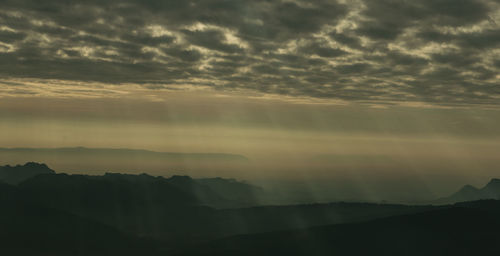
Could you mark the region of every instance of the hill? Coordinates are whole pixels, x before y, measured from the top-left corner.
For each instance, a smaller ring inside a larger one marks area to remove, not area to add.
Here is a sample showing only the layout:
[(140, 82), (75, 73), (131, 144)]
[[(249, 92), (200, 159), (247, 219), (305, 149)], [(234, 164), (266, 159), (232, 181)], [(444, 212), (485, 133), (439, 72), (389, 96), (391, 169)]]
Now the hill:
[(140, 175), (128, 175), (108, 173), (102, 176), (55, 174), (38, 175), (19, 184), (15, 196), (44, 206), (64, 211), (98, 221), (130, 233), (170, 240), (185, 237), (196, 240), (207, 240), (230, 235), (308, 227), (320, 225), (360, 221), (427, 210), (430, 206), (415, 206), (351, 203), (316, 204), (285, 206), (264, 206), (247, 208), (221, 209), (207, 207), (207, 201), (214, 204), (233, 203), (224, 199), (224, 194), (220, 195), (189, 177), (181, 176), (174, 176), (170, 178), (155, 177), (144, 174)]
[(209, 187), (213, 191), (220, 195), (224, 195), (225, 198), (233, 202), (239, 202), (240, 206), (254, 206), (262, 204), (262, 200), (268, 196), (265, 191), (261, 188), (244, 182), (238, 181), (234, 179), (228, 179), (217, 177), (215, 178), (208, 178), (196, 179), (197, 182), (203, 185)]
[(476, 202), (475, 207), (469, 206), (465, 207), (457, 206), (436, 209), (420, 213), (396, 216), (369, 221), (354, 223), (324, 226), (304, 229), (234, 236), (210, 242), (196, 248), (186, 249), (177, 255), (315, 255), (458, 255), (500, 255), (500, 235), (498, 231), (500, 227), (500, 221), (496, 211), (489, 211), (490, 207), (498, 209), (500, 202), (494, 202)]
[(132, 178), (128, 176), (116, 175), (93, 176), (81, 175), (53, 174), (44, 174), (29, 179), (19, 184), (17, 197), (40, 205), (74, 214), (101, 222), (129, 233), (152, 236), (168, 236), (181, 230), (176, 223), (178, 218), (190, 218), (188, 213), (196, 212), (204, 209), (196, 196), (169, 183), (163, 178), (156, 178), (144, 175), (136, 175)]
[[(143, 187), (151, 184), (156, 185), (162, 184), (161, 187), (167, 187), (174, 188), (188, 194), (194, 198), (190, 200), (197, 200), (197, 204), (210, 206), (218, 208), (224, 208), (245, 207), (258, 205), (258, 201), (257, 197), (262, 194), (262, 189), (254, 186), (231, 179), (216, 178), (194, 179), (188, 176), (183, 176), (175, 175), (169, 178), (157, 177), (145, 174), (137, 175), (114, 173), (107, 173), (103, 176), (95, 175), (70, 175), (62, 174), (59, 176), (45, 176), (44, 178), (34, 179), (29, 182), (34, 183), (40, 182), (49, 183), (53, 183), (62, 182), (62, 184), (74, 183), (79, 181), (84, 183), (105, 181), (109, 182), (130, 183), (129, 185), (137, 185), (140, 183)], [(54, 170), (50, 169), (47, 165), (33, 162), (29, 162), (23, 165), (9, 166), (0, 166), (0, 181), (8, 184), (15, 185), (22, 183), (27, 180), (41, 174), (57, 174)], [(184, 200), (181, 196), (180, 201), (189, 202)], [(168, 198), (168, 193), (164, 195)]]
[[(14, 200), (22, 200), (97, 221), (129, 233), (153, 237), (169, 241), (187, 237), (194, 241), (212, 239), (231, 235), (309, 227), (319, 225), (353, 222), (428, 210), (429, 206), (412, 206), (351, 203), (314, 204), (283, 206), (259, 206), (254, 195), (265, 192), (257, 187), (234, 180), (218, 178), (208, 179), (193, 179), (188, 176), (157, 177), (145, 174), (136, 175), (113, 173), (102, 175), (74, 175), (49, 173), (36, 175), (21, 182), (16, 186), (0, 185), (0, 196)], [(219, 209), (231, 207), (234, 209)]]
[(453, 194), (448, 197), (442, 198), (435, 201), (434, 203), (439, 204), (447, 204), (459, 202), (474, 201), (479, 200), (492, 199), (496, 199), (496, 200), (500, 199), (500, 179), (491, 179), (484, 187), (479, 189), (475, 187), (470, 185), (466, 185), (460, 189), (460, 190)]
[(4, 166), (0, 166), (0, 181), (10, 184), (17, 184), (27, 179), (35, 176), (41, 174), (54, 174), (55, 172), (46, 165), (32, 162), (28, 162), (27, 164), (21, 165), (12, 166), (8, 165)]
[(124, 255), (144, 255), (143, 253), (150, 255), (157, 255), (160, 250), (160, 245), (152, 240), (142, 239), (130, 234), (126, 234), (114, 228), (96, 221), (58, 210), (49, 208), (12, 198), (0, 198), (0, 204), (2, 208), (0, 212), (0, 245), (3, 254), (10, 255), (105, 255), (113, 254)]
[[(462, 242), (470, 246), (461, 251), (477, 249), (476, 245), (483, 245), (470, 235), (462, 232), (471, 232), (481, 238), (490, 232), (485, 226), (485, 222), (490, 222), (496, 227), (496, 217), (500, 212), (500, 204), (496, 201), (478, 201), (442, 206), (412, 206), (389, 204), (357, 203), (340, 203), (245, 207), (259, 203), (255, 196), (266, 191), (248, 184), (229, 179), (193, 179), (188, 176), (173, 176), (169, 178), (144, 174), (137, 175), (114, 173), (102, 175), (78, 175), (58, 174), (43, 164), (29, 163), (23, 166), (6, 168), (32, 168), (45, 171), (38, 172), (26, 171), (32, 176), (16, 184), (0, 183), (0, 202), (3, 207), (0, 229), (5, 228), (0, 238), (21, 248), (23, 233), (33, 247), (43, 251), (42, 244), (56, 247), (56, 241), (65, 241), (68, 246), (62, 251), (77, 247), (76, 240), (87, 241), (79, 235), (99, 237), (101, 233), (111, 238), (109, 248), (119, 252), (112, 241), (129, 241), (136, 243), (136, 236), (157, 239), (169, 250), (196, 255), (252, 254), (281, 253), (304, 252), (296, 255), (327, 255), (333, 253), (356, 255), (364, 253), (363, 249), (370, 248), (382, 254), (413, 255), (413, 250), (423, 255), (433, 248), (437, 251), (445, 254), (447, 246)], [(485, 188), (478, 190), (487, 195), (494, 195), (499, 182), (494, 179)], [(84, 248), (108, 248), (107, 244), (94, 244), (89, 240)], [(43, 236), (43, 230), (48, 230), (47, 242), (36, 242), (36, 237)], [(435, 233), (444, 245), (428, 240)], [(423, 250), (418, 249), (413, 240), (423, 241)], [(390, 248), (390, 243), (383, 239), (394, 240), (396, 245)], [(463, 190), (477, 193), (475, 189), (467, 187)], [(450, 233), (445, 232), (445, 222), (450, 228)], [(355, 244), (357, 238), (363, 246)], [(81, 225), (89, 228), (81, 231)], [(157, 245), (151, 246), (156, 251)]]
[[(66, 212), (104, 223), (130, 233), (162, 238), (168, 238), (188, 235), (209, 236), (218, 232), (218, 224), (212, 223), (217, 219), (214, 207), (242, 207), (256, 204), (251, 198), (239, 201), (230, 195), (238, 193), (239, 183), (250, 193), (248, 185), (232, 180), (218, 179), (218, 183), (222, 184), (229, 183), (236, 192), (232, 194), (230, 190), (214, 192), (210, 185), (205, 185), (203, 181), (199, 181), (186, 176), (173, 176), (169, 178), (156, 177), (145, 174), (136, 175), (113, 173), (107, 173), (103, 175), (80, 175), (56, 174), (52, 170), (47, 173), (35, 175), (22, 181), (16, 187), (0, 182), (0, 198), (9, 198), (13, 200), (22, 200), (46, 207)], [(48, 169), (44, 164), (29, 163), (25, 166), (43, 166)], [(226, 193), (231, 196), (226, 197)]]

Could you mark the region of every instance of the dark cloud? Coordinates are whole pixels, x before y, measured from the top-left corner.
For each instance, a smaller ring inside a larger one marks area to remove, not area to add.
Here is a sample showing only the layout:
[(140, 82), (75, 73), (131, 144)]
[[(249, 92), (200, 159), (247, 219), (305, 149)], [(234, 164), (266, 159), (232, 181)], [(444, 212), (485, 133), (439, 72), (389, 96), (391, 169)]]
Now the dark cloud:
[(494, 67), (499, 68), (500, 68), (500, 58), (499, 60), (495, 60), (493, 63)]
[(238, 45), (223, 43), (227, 40), (224, 35), (221, 31), (212, 30), (202, 31), (194, 31), (184, 30), (182, 31), (186, 36), (186, 38), (191, 44), (218, 51), (229, 53), (236, 53), (244, 51)]
[(329, 46), (316, 43), (312, 43), (302, 48), (299, 51), (306, 54), (312, 55), (316, 55), (322, 57), (329, 58), (333, 58), (341, 56), (345, 54), (346, 54), (346, 52), (342, 50), (337, 48), (333, 48)]
[(26, 36), (26, 34), (22, 33), (14, 32), (6, 30), (2, 30), (1, 32), (0, 30), (0, 41), (7, 43), (13, 43), (20, 40), (24, 39)]
[(477, 63), (481, 62), (481, 58), (475, 54), (478, 54), (475, 52), (464, 52), (466, 53), (459, 51), (451, 51), (453, 52), (448, 52), (438, 53), (432, 54), (431, 57), (434, 62), (442, 64), (446, 64), (457, 67), (466, 67), (471, 66)]
[(403, 31), (404, 27), (399, 24), (393, 22), (397, 21), (395, 19), (394, 21), (377, 23), (369, 21), (370, 22), (366, 22), (359, 24), (361, 25), (357, 32), (359, 35), (368, 37), (372, 39), (381, 40), (379, 39), (388, 40), (393, 40)]
[(333, 40), (339, 43), (349, 47), (358, 49), (362, 48), (361, 41), (359, 38), (351, 35), (348, 35), (334, 31), (329, 35)]
[(477, 49), (494, 48), (500, 46), (500, 29), (486, 29), (481, 31), (477, 31), (458, 34), (453, 34), (445, 32), (441, 32), (435, 29), (429, 29), (419, 32), (419, 37), (425, 40), (430, 41), (441, 43), (448, 43), (455, 44), (465, 49)]
[(0, 76), (5, 77), (22, 77), (93, 81), (116, 83), (130, 82), (143, 84), (151, 89), (166, 87), (160, 84), (185, 84), (211, 86), (219, 90), (244, 88), (268, 93), (352, 100), (415, 100), (452, 103), (457, 102), (497, 104), (498, 96), (500, 30), (498, 26), (498, 0), (370, 0), (348, 1), (344, 4), (328, 0), (294, 1), (270, 0), (164, 0), (90, 0), (86, 1), (66, 0), (43, 1), (31, 0), (2, 0), (0, 6)]
[(166, 48), (165, 50), (164, 48), (164, 53), (177, 58), (183, 61), (188, 62), (196, 62), (200, 60), (203, 56), (198, 50), (194, 50), (175, 48)]
[(387, 53), (387, 55), (383, 58), (387, 58), (392, 66), (410, 66), (414, 68), (426, 65), (428, 64), (428, 60), (424, 58), (418, 56), (414, 56), (406, 54), (396, 51), (391, 51)]
[(437, 20), (444, 24), (449, 25), (462, 25), (479, 22), (488, 18), (489, 9), (484, 1), (476, 0), (424, 0), (423, 3), (425, 9), (429, 11), (429, 15), (434, 16), (434, 20)]
[(406, 29), (417, 24), (426, 26), (439, 25), (457, 26), (471, 24), (488, 19), (490, 10), (484, 2), (479, 0), (427, 0), (415, 1), (393, 0), (373, 0), (369, 1), (364, 1), (366, 8), (363, 13), (368, 20), (361, 22), (357, 31), (361, 35), (376, 39), (393, 40)]
[(341, 74), (359, 74), (363, 73), (370, 68), (370, 64), (364, 63), (356, 63), (354, 64), (340, 65), (336, 67), (335, 68), (336, 71)]
[(481, 32), (473, 33), (468, 33), (455, 37), (459, 44), (464, 47), (469, 48), (475, 48), (479, 49), (490, 48), (497, 48), (500, 44), (500, 29), (490, 29)]
[(131, 43), (134, 43), (139, 45), (158, 46), (162, 44), (169, 44), (175, 41), (175, 37), (171, 36), (164, 35), (156, 37), (147, 34), (142, 32), (139, 32), (135, 34), (125, 34), (121, 36), (121, 40), (122, 39)]

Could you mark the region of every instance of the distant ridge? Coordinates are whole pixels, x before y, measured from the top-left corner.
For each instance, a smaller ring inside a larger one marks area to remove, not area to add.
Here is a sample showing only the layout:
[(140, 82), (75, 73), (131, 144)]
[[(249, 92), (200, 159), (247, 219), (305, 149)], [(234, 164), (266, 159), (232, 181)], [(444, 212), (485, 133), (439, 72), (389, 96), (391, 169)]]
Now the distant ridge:
[(29, 178), (42, 174), (55, 174), (55, 172), (46, 165), (33, 162), (28, 162), (27, 164), (21, 165), (12, 166), (8, 165), (4, 166), (0, 166), (0, 180), (8, 184), (17, 184)]
[(87, 173), (107, 171), (112, 172), (121, 172), (136, 173), (139, 171), (160, 174), (167, 172), (176, 172), (179, 174), (189, 174), (214, 172), (239, 170), (238, 168), (246, 166), (250, 163), (249, 159), (242, 155), (225, 153), (195, 153), (173, 152), (160, 152), (138, 149), (111, 148), (64, 147), (66, 148), (0, 148), (0, 164), (16, 164), (28, 162), (42, 162), (61, 170), (68, 172), (81, 172), (83, 171)]
[(461, 202), (481, 200), (491, 199), (500, 200), (500, 179), (493, 178), (482, 188), (477, 188), (471, 185), (466, 185), (459, 190), (455, 193), (447, 197), (436, 200), (435, 204), (436, 203), (441, 204), (445, 204)]
[[(95, 198), (100, 198), (105, 194), (110, 194), (106, 187), (121, 188), (123, 193), (128, 193), (132, 191), (134, 195), (141, 195), (146, 201), (157, 195), (158, 202), (162, 201), (166, 203), (170, 202), (185, 203), (193, 205), (207, 205), (212, 207), (225, 208), (252, 206), (258, 205), (258, 197), (263, 192), (261, 188), (231, 179), (216, 178), (212, 179), (194, 179), (188, 176), (174, 175), (169, 178), (161, 176), (152, 176), (145, 173), (139, 174), (126, 174), (107, 172), (103, 175), (90, 175), (57, 173), (46, 165), (42, 163), (29, 162), (23, 165), (9, 166), (0, 166), (0, 186), (4, 183), (26, 189), (33, 187), (38, 192), (34, 193), (39, 195), (57, 188), (62, 191), (69, 190), (63, 194), (67, 195), (79, 189), (84, 189), (81, 194), (94, 193), (100, 189), (104, 189), (100, 196), (96, 194)], [(59, 197), (60, 193), (46, 198), (52, 198)], [(147, 190), (137, 190), (138, 186)], [(0, 192), (5, 188), (0, 187)], [(216, 183), (210, 182), (216, 179)]]
[(192, 153), (178, 152), (160, 152), (148, 150), (140, 149), (114, 148), (98, 148), (76, 147), (63, 147), (59, 148), (0, 148), (0, 153), (6, 153), (10, 152), (15, 153), (51, 153), (74, 154), (82, 153), (107, 154), (119, 154), (144, 155), (149, 155), (166, 157), (175, 158), (199, 158), (197, 159), (209, 158), (230, 159), (244, 161), (248, 161), (248, 158), (242, 155), (225, 153), (202, 153), (196, 152)]

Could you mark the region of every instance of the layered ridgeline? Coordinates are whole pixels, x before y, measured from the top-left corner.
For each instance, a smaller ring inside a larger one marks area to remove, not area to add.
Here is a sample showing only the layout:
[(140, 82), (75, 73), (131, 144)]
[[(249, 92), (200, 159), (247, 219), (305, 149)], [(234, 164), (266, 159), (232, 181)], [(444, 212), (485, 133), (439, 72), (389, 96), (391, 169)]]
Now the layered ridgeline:
[[(363, 203), (340, 203), (275, 206), (259, 206), (258, 194), (266, 192), (254, 186), (233, 180), (220, 178), (208, 179), (193, 179), (187, 176), (157, 177), (145, 174), (135, 175), (112, 173), (101, 175), (72, 175), (57, 173), (44, 164), (28, 163), (24, 165), (1, 167), (3, 180), (0, 184), (0, 246), (4, 252), (19, 255), (107, 255), (111, 254), (130, 255), (261, 255), (438, 255), (471, 255), (475, 252), (484, 255), (498, 255), (496, 244), (500, 241), (498, 215), (500, 211), (499, 200), (478, 201), (442, 206), (415, 206)], [(498, 180), (494, 180), (489, 187), (495, 187)]]
[(164, 174), (166, 165), (171, 170), (178, 174), (201, 173), (210, 175), (212, 173), (222, 173), (222, 171), (227, 170), (227, 176), (231, 175), (228, 171), (235, 172), (247, 167), (249, 160), (244, 156), (235, 154), (217, 153), (190, 153), (168, 152), (159, 152), (147, 150), (130, 149), (96, 148), (74, 147), (69, 148), (0, 148), (0, 159), (8, 159), (10, 163), (39, 162), (43, 162), (57, 169), (74, 172), (85, 171), (85, 173), (102, 173), (102, 169), (113, 172), (122, 172), (135, 173), (146, 170), (151, 174)]
[(56, 173), (45, 164), (40, 164), (32, 162), (29, 162), (24, 165), (20, 165), (12, 166), (8, 165), (4, 166), (0, 166), (0, 181), (9, 184), (17, 184), (25, 180), (40, 174), (54, 174)]
[(268, 256), (282, 255), (295, 256), (365, 255), (403, 255), (412, 256), (431, 255), (435, 256), (448, 255), (500, 255), (500, 235), (498, 231), (500, 227), (500, 201), (492, 200), (473, 201), (440, 208), (436, 207), (424, 212), (400, 215), (366, 221), (333, 225), (326, 225), (301, 229), (292, 229), (284, 231), (241, 235), (227, 237), (194, 247), (187, 248), (175, 255), (238, 255), (247, 256), (254, 255)]
[(25, 200), (16, 195), (15, 187), (5, 184), (0, 184), (0, 244), (2, 255), (120, 255), (165, 255), (160, 253), (161, 246), (157, 242), (150, 239), (141, 238), (136, 235), (124, 232), (117, 228), (98, 221), (65, 211), (48, 207)]
[(0, 148), (0, 157), (8, 156), (15, 162), (18, 158), (31, 157), (32, 161), (42, 157), (51, 160), (57, 157), (64, 157), (69, 158), (74, 157), (93, 158), (97, 159), (102, 158), (110, 158), (119, 157), (124, 159), (128, 158), (137, 159), (153, 160), (157, 159), (172, 160), (179, 160), (183, 161), (190, 160), (210, 160), (233, 161), (248, 161), (248, 159), (241, 155), (221, 153), (190, 153), (168, 152), (159, 152), (147, 150), (135, 149), (109, 148), (97, 148), (75, 147), (70, 147), (66, 148)]
[(447, 204), (461, 202), (480, 200), (491, 199), (500, 200), (500, 179), (493, 178), (485, 186), (481, 188), (477, 188), (471, 185), (466, 185), (459, 190), (455, 193), (447, 197), (436, 200), (434, 203), (441, 204)]
[[(59, 197), (79, 192), (91, 198), (95, 195), (95, 200), (99, 200), (104, 197), (112, 195), (117, 197), (128, 194), (135, 197), (149, 198), (153, 201), (181, 203), (187, 205), (205, 205), (218, 208), (238, 207), (258, 205), (258, 198), (264, 194), (261, 188), (242, 182), (237, 181), (233, 179), (213, 178), (193, 179), (188, 176), (181, 176), (175, 175), (169, 178), (157, 177), (145, 174), (136, 175), (113, 173), (106, 173), (102, 175), (70, 175), (63, 173), (57, 173), (46, 165), (33, 162), (29, 162), (23, 165), (9, 166), (0, 166), (0, 181), (12, 185), (17, 185), (25, 191), (35, 190), (41, 197), (45, 193), (54, 193), (53, 197)], [(111, 200), (116, 198), (108, 198)]]
[(192, 241), (199, 239), (203, 240), (231, 235), (309, 227), (310, 226), (358, 221), (426, 210), (427, 206), (384, 205), (360, 203), (343, 203), (277, 206), (260, 206), (259, 197), (266, 197), (266, 192), (257, 187), (230, 179), (217, 178), (209, 179), (193, 179), (186, 176), (156, 177), (145, 174), (136, 175), (109, 173), (102, 175), (70, 175), (62, 173), (56, 173), (43, 164), (29, 163), (21, 166), (7, 167), (9, 171), (15, 170), (32, 175), (14, 186), (3, 185), (10, 188), (0, 192), (1, 198), (21, 201), (69, 213), (117, 228), (119, 230), (132, 234), (170, 240), (188, 236)]

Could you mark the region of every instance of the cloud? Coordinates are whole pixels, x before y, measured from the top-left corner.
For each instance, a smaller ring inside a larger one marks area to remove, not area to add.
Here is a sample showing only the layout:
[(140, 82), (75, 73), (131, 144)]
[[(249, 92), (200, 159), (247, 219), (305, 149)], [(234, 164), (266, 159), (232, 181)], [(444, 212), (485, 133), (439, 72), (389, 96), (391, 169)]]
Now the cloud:
[(184, 34), (187, 41), (191, 44), (195, 45), (209, 49), (219, 51), (226, 53), (239, 53), (244, 50), (238, 46), (239, 45), (223, 43), (227, 40), (223, 32), (215, 30), (195, 31), (185, 30), (181, 30)]
[(0, 30), (0, 41), (6, 43), (14, 43), (17, 41), (24, 39), (26, 36), (26, 34), (7, 30)]
[(48, 2), (32, 0), (4, 0), (0, 12), (0, 76), (13, 79), (23, 78), (94, 82), (108, 84), (135, 83), (151, 90), (171, 85), (208, 86), (221, 91), (247, 90), (272, 94), (337, 100), (386, 102), (416, 100), (437, 104), (498, 104), (499, 93), (500, 53), (500, 2), (492, 0), (428, 0), (416, 1), (394, 0), (355, 0), (351, 1), (305, 0), (248, 1), (238, 0), (181, 0), (159, 1), (154, 0), (96, 1), (57, 0)]

